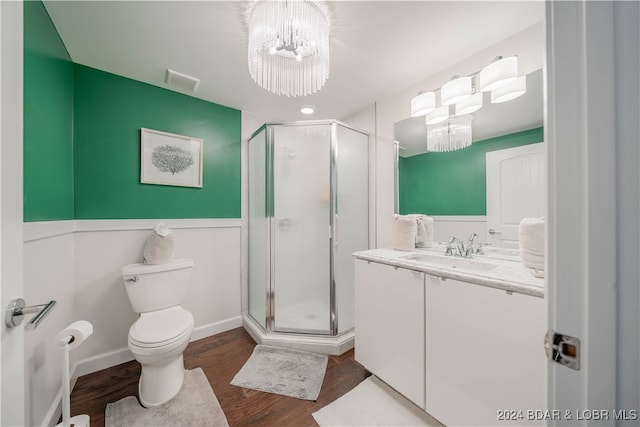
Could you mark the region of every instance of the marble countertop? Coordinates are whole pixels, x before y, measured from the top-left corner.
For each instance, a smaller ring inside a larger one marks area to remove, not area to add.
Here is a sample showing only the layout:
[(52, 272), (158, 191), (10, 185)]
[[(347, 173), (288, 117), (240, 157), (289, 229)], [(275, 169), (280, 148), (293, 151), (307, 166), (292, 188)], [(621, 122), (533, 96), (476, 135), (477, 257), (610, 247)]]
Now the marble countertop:
[(534, 276), (535, 271), (524, 266), (517, 255), (512, 253), (487, 253), (487, 255), (474, 255), (472, 259), (450, 256), (445, 256), (446, 243), (434, 243), (432, 248), (422, 248), (411, 251), (401, 251), (388, 248), (375, 249), (357, 252), (353, 254), (355, 258), (399, 267), (424, 272), (431, 275), (453, 279), (480, 285), (543, 298), (545, 283), (544, 278)]

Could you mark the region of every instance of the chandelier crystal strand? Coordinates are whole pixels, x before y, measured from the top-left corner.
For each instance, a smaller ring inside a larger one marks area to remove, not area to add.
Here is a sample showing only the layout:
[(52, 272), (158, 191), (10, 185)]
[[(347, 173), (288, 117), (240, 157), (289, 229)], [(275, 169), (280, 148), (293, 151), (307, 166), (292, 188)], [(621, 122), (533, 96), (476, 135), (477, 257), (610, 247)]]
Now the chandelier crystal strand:
[(249, 35), (248, 62), (250, 75), (258, 85), (275, 94), (293, 97), (307, 95), (318, 91), (325, 83), (329, 75), (329, 35), (330, 25), (327, 10), (323, 2), (310, 0), (260, 0), (253, 3), (248, 17)]
[(464, 116), (452, 117), (440, 124), (427, 126), (427, 150), (430, 152), (446, 152), (453, 151), (465, 148), (471, 145), (472, 141), (472, 128), (471, 126), (472, 116), (468, 115)]

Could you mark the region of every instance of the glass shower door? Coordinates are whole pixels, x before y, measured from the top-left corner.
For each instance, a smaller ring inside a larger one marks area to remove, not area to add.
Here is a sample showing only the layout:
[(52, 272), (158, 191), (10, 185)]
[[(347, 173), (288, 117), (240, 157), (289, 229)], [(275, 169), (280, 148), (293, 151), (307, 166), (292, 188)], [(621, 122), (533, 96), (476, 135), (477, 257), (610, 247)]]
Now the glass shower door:
[(330, 195), (330, 150), (331, 124), (304, 125), (282, 125), (273, 128), (273, 198), (272, 247), (274, 332), (305, 332), (319, 334), (330, 334)]
[(336, 175), (337, 189), (335, 207), (334, 232), (334, 273), (336, 300), (337, 333), (345, 332), (354, 327), (354, 260), (352, 254), (357, 251), (369, 249), (369, 140), (368, 135), (343, 126), (338, 124), (333, 124), (336, 128)]
[(248, 262), (249, 266), (248, 309), (250, 316), (265, 329), (266, 327), (267, 303), (267, 289), (269, 281), (268, 248), (268, 227), (266, 179), (267, 163), (267, 151), (266, 128), (264, 128), (249, 141), (248, 146), (249, 213), (248, 224)]

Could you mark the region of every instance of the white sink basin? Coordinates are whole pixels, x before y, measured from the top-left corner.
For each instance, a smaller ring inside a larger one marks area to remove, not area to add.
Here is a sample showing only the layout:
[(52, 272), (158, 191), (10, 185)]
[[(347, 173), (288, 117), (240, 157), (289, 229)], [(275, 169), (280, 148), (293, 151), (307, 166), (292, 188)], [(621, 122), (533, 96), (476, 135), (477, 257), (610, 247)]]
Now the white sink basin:
[(403, 257), (403, 259), (449, 268), (462, 270), (468, 272), (486, 272), (495, 269), (497, 265), (486, 262), (472, 260), (454, 257), (449, 257), (425, 254), (411, 254)]

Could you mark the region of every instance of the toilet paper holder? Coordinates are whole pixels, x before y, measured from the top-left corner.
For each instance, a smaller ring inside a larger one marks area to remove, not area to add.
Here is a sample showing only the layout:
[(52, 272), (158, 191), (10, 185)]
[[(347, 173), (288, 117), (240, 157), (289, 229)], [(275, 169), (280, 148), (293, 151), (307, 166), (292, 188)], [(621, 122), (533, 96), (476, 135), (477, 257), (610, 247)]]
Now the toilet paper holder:
[(5, 324), (9, 329), (20, 325), (24, 319), (24, 315), (27, 313), (32, 313), (37, 311), (37, 314), (31, 319), (27, 325), (27, 327), (36, 328), (39, 324), (51, 311), (57, 303), (54, 299), (45, 304), (26, 306), (24, 299), (20, 298), (17, 298), (10, 301), (5, 312)]

